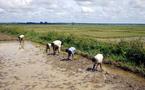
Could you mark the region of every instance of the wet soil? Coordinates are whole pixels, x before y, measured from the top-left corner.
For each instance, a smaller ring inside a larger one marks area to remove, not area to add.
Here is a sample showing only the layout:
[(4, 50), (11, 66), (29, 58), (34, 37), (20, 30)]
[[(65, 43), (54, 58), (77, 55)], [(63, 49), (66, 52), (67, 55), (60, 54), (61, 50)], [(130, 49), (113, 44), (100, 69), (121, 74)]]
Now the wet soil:
[(116, 69), (115, 67), (111, 67), (106, 65), (103, 65), (104, 72), (97, 71), (93, 71), (91, 70), (92, 66), (92, 62), (89, 60), (83, 57), (79, 56), (75, 56), (75, 60), (71, 61), (63, 60), (66, 56), (65, 52), (55, 56), (46, 54), (44, 48), (45, 50), (45, 47), (38, 44), (34, 43), (28, 41), (24, 43), (24, 49), (20, 47), (18, 42), (14, 41), (3, 41), (5, 42), (0, 42), (0, 90), (145, 90), (145, 79), (134, 74), (124, 71), (120, 69)]

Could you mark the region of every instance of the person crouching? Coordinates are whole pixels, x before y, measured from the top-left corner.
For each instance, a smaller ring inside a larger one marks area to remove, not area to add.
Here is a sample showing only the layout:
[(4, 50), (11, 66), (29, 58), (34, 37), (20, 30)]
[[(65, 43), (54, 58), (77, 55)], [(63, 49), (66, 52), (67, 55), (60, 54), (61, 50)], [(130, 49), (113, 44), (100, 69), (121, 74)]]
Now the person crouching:
[(58, 51), (58, 55), (61, 51), (61, 48), (63, 44), (63, 42), (59, 40), (56, 40), (52, 42), (51, 45), (53, 49), (53, 53), (55, 56), (57, 51)]
[[(66, 48), (66, 53), (67, 51), (68, 55), (67, 59), (69, 60), (73, 60), (74, 59), (74, 55), (76, 51), (76, 48), (75, 47), (71, 47), (67, 49)], [(72, 58), (72, 59), (69, 58), (73, 57)]]
[(22, 42), (24, 42), (24, 35), (20, 35), (19, 34), (18, 39), (21, 45)]
[(49, 53), (50, 55), (51, 47), (52, 47), (51, 43), (47, 43), (46, 46), (46, 53), (48, 53), (48, 49), (49, 49)]
[(24, 35), (19, 35), (18, 38), (19, 44), (20, 42), (20, 47), (18, 48), (24, 48)]
[[(92, 70), (95, 70), (95, 66), (97, 71), (98, 67), (99, 65), (102, 72), (103, 71), (102, 66), (103, 58), (103, 54), (98, 54), (92, 58), (92, 62), (94, 63)], [(97, 65), (97, 66), (96, 67), (96, 65)]]

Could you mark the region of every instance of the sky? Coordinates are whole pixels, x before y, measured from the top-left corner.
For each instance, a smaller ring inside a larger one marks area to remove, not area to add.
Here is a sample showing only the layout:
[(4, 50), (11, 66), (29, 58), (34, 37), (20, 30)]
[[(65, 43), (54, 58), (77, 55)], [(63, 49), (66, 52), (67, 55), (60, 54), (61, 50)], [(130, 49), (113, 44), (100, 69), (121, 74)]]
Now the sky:
[(51, 22), (68, 22), (87, 23), (145, 23), (145, 0), (0, 0), (0, 22), (38, 22), (42, 21)]

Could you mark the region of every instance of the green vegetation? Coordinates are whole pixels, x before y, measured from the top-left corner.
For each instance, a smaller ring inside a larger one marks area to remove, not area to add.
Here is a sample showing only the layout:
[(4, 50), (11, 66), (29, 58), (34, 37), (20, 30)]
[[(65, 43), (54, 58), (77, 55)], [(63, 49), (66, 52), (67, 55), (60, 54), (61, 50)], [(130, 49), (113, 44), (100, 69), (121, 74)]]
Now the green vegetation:
[(128, 41), (121, 40), (121, 41), (115, 43), (98, 41), (96, 37), (103, 38), (118, 38), (123, 37), (121, 38), (128, 37), (138, 37), (145, 36), (145, 26), (143, 25), (137, 25), (139, 26), (133, 25), (128, 25), (124, 26), (120, 25), (105, 25), (79, 25), (30, 25), (1, 25), (0, 28), (0, 32), (17, 36), (20, 34), (24, 34), (27, 38), (33, 41), (45, 44), (54, 40), (59, 39), (63, 41), (64, 41), (64, 46), (66, 47), (73, 46), (80, 50), (81, 54), (85, 56), (91, 57), (95, 55), (97, 53), (102, 53), (105, 55), (106, 59), (107, 62), (116, 63), (120, 66), (125, 68), (125, 69), (134, 71), (135, 72), (139, 72), (145, 75), (145, 51), (144, 44), (141, 39), (139, 39)]
[(28, 25), (18, 24), (20, 25), (16, 24), (12, 25), (11, 24), (9, 25), (3, 25), (6, 27), (12, 28), (17, 27), (15, 28), (23, 29), (29, 31), (34, 30), (32, 31), (40, 32), (55, 31), (55, 32), (66, 33), (72, 34), (76, 36), (89, 37), (93, 39), (98, 39), (98, 38), (102, 39), (106, 39), (110, 38), (114, 39), (115, 38), (119, 38), (136, 37), (145, 37), (145, 25)]

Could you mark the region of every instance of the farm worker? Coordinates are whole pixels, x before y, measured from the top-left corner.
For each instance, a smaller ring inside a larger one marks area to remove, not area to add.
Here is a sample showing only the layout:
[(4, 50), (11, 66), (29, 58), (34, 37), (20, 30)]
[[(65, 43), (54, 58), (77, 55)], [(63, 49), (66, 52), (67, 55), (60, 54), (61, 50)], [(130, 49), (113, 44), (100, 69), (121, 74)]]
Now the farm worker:
[(19, 34), (18, 39), (21, 45), (22, 42), (24, 42), (24, 35), (20, 35)]
[(72, 61), (74, 59), (74, 55), (76, 51), (76, 48), (75, 47), (71, 47), (67, 49), (66, 50), (67, 54), (68, 52), (68, 58), (66, 59), (71, 60), (70, 58), (72, 55)]
[(63, 45), (63, 42), (59, 40), (56, 40), (52, 42), (51, 45), (53, 49), (53, 53), (55, 56), (57, 51), (58, 51), (58, 55), (59, 54), (61, 50), (61, 46)]
[[(93, 70), (95, 69), (95, 65), (96, 67), (96, 71), (99, 65), (100, 67), (100, 69), (103, 70), (102, 67), (103, 58), (103, 54), (98, 54), (92, 58), (92, 62), (94, 63), (92, 71)], [(97, 67), (96, 65), (97, 63)]]
[(48, 51), (49, 48), (49, 54), (52, 46), (51, 43), (47, 43), (46, 46), (46, 54)]
[(19, 34), (18, 39), (20, 43), (20, 46), (22, 46), (18, 48), (24, 48), (24, 37), (26, 36), (22, 35), (20, 35)]

